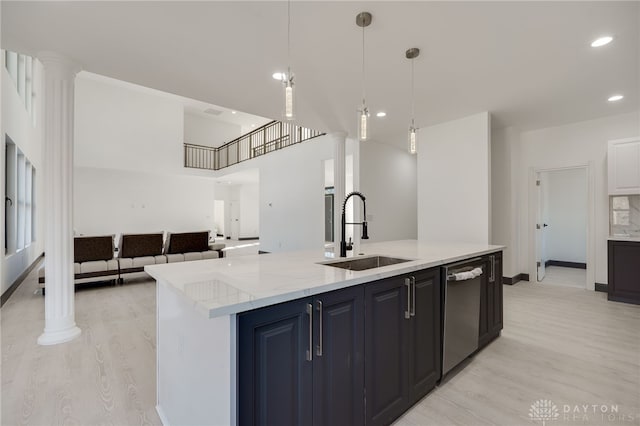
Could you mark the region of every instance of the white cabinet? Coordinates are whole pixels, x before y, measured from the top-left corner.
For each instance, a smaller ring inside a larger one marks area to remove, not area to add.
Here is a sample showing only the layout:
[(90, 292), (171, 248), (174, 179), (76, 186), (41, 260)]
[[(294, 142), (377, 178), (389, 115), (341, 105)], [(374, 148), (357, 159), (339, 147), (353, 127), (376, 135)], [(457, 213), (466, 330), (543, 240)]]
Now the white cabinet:
[(609, 141), (608, 148), (608, 191), (610, 195), (640, 194), (640, 137)]

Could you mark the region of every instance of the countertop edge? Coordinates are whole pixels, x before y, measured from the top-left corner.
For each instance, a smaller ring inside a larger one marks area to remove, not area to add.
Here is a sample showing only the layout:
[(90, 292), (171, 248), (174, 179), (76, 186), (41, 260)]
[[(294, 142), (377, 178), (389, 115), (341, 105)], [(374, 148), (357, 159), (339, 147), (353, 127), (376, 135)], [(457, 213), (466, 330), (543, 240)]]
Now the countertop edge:
[(143, 269), (158, 282), (163, 281), (170, 288), (193, 304), (195, 309), (211, 319), (222, 316), (237, 314), (273, 305), (337, 290), (371, 282), (420, 270), (442, 266), (463, 260), (504, 250), (507, 246), (499, 245), (493, 245), (488, 249), (469, 252), (464, 254), (431, 261), (426, 261), (419, 259), (404, 263), (378, 268), (374, 271), (364, 275), (360, 272), (356, 272), (354, 277), (326, 284), (265, 297), (253, 300), (220, 307), (210, 308), (203, 303), (189, 298), (181, 289), (177, 288), (160, 274), (156, 274), (153, 265), (148, 265)]

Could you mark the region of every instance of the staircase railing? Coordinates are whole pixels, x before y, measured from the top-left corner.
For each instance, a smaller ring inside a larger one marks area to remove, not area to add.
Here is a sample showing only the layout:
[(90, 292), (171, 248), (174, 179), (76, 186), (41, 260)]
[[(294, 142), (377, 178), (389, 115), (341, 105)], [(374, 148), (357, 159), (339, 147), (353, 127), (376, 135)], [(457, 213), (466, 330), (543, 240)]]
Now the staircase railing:
[(275, 151), (325, 134), (321, 132), (289, 123), (274, 120), (219, 147), (211, 147), (187, 143), (184, 143), (184, 167), (217, 170)]

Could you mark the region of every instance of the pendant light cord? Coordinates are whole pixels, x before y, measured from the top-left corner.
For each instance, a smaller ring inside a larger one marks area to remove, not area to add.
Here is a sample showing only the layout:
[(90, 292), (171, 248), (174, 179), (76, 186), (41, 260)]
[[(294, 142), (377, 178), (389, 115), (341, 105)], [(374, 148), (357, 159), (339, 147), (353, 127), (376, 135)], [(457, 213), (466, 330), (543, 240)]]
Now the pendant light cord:
[(415, 99), (414, 78), (414, 64), (415, 58), (412, 58), (411, 61), (411, 114), (412, 112), (411, 125), (413, 127), (415, 127), (414, 121), (415, 115)]
[(365, 102), (366, 97), (365, 94), (365, 27), (363, 24), (362, 29), (362, 99), (363, 107), (366, 103)]
[(291, 21), (290, 10), (291, 0), (288, 0), (287, 5), (287, 13), (288, 17), (287, 26), (287, 64), (288, 62), (287, 78), (290, 82), (291, 78), (291, 74), (290, 69), (291, 69), (290, 54), (291, 49), (290, 42), (291, 36), (290, 38), (291, 30)]

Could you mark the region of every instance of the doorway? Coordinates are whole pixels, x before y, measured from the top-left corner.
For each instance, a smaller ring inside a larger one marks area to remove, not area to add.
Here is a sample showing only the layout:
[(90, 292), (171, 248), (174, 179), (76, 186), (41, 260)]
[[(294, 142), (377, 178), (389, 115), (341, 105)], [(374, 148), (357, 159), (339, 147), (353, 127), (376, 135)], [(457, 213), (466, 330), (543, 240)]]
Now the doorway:
[(215, 231), (216, 235), (213, 237), (226, 237), (225, 224), (225, 200), (214, 200), (214, 221)]
[(532, 220), (534, 249), (533, 254), (533, 281), (539, 283), (580, 288), (589, 288), (593, 280), (593, 264), (593, 254), (589, 239), (593, 212), (589, 205), (593, 195), (590, 180), (590, 169), (589, 165), (551, 169), (539, 169), (533, 171), (532, 206), (533, 213)]

